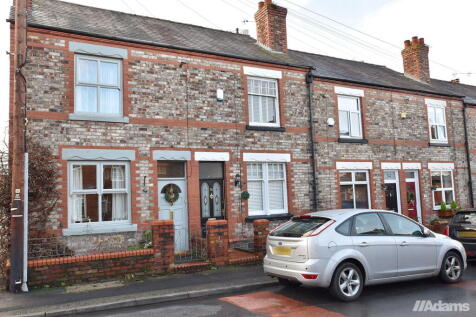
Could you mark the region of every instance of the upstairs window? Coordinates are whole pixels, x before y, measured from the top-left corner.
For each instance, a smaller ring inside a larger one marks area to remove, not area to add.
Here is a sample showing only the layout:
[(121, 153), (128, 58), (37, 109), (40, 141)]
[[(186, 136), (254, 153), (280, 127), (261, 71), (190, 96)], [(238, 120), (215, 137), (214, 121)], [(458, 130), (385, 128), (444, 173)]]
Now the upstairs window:
[(248, 95), (249, 115), (250, 125), (261, 126), (279, 127), (279, 110), (277, 80), (273, 79), (257, 78), (253, 77), (248, 79)]
[(436, 143), (448, 143), (447, 136), (446, 120), (445, 111), (445, 106), (440, 104), (436, 104), (428, 103), (427, 105), (428, 113), (430, 141)]
[(112, 115), (122, 115), (122, 111), (121, 70), (121, 60), (79, 55), (75, 55), (75, 113), (80, 113)]
[(339, 122), (340, 138), (352, 138), (361, 139), (363, 138), (362, 129), (361, 111), (360, 98), (352, 96), (338, 96)]

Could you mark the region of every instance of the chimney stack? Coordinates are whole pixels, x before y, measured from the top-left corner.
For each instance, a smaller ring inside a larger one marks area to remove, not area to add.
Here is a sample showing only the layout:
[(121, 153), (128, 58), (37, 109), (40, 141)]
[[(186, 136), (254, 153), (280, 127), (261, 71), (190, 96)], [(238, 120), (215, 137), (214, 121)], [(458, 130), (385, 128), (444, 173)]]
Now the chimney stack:
[(417, 36), (413, 36), (411, 41), (407, 39), (404, 43), (404, 48), (401, 53), (403, 58), (404, 73), (416, 79), (429, 83), (431, 79), (430, 77), (429, 60), (428, 56), (429, 52), (429, 47), (425, 43), (423, 38), (418, 38)]
[(287, 38), (286, 21), (287, 9), (276, 5), (270, 0), (260, 1), (258, 10), (255, 14), (255, 18), (257, 31), (257, 41), (273, 51), (284, 53), (287, 53)]

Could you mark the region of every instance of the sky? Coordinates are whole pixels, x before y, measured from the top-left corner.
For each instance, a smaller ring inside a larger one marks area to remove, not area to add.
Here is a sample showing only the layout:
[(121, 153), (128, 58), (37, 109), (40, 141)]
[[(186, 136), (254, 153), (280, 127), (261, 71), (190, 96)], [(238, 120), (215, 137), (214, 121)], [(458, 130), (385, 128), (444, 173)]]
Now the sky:
[[(288, 48), (382, 65), (401, 72), (402, 68), (401, 51), (404, 41), (414, 36), (424, 37), (426, 42), (430, 47), (430, 70), (432, 77), (447, 80), (458, 78), (464, 83), (476, 85), (476, 61), (474, 54), (476, 47), (472, 32), (476, 1), (471, 0), (284, 0), (273, 0), (277, 4), (288, 8), (287, 26), (288, 30)], [(69, 2), (193, 24), (225, 30), (247, 29), (252, 37), (256, 37), (254, 14), (257, 9), (258, 0), (72, 0), (64, 0)], [(1, 0), (0, 7), (0, 137), (2, 141), (8, 118), (9, 79), (8, 56), (5, 52), (9, 50), (9, 23), (5, 22), (13, 0)]]

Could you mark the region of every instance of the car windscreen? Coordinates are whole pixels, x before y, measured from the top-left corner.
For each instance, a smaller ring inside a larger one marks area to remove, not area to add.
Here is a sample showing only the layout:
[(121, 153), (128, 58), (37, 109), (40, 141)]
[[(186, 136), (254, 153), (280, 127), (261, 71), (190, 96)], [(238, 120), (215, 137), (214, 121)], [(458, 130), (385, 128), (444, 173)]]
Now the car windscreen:
[(455, 215), (453, 219), (453, 223), (456, 224), (471, 224), (476, 225), (476, 211), (472, 212), (461, 212)]
[(330, 220), (330, 219), (322, 217), (308, 217), (305, 216), (301, 217), (293, 217), (291, 220), (269, 234), (272, 236), (291, 237), (302, 237), (305, 233), (313, 231), (320, 227), (323, 224)]

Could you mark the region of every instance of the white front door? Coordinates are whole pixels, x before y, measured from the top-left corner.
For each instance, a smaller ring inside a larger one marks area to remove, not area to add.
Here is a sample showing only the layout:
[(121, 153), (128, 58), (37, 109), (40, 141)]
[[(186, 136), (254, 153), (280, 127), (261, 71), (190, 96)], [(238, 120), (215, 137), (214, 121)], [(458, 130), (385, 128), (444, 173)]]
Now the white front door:
[[(186, 179), (164, 179), (160, 178), (158, 182), (159, 198), (159, 220), (173, 220), (175, 232), (174, 236), (175, 244), (175, 251), (187, 251), (189, 248), (188, 225), (187, 197), (186, 184)], [(168, 202), (166, 198), (166, 194), (169, 198)], [(173, 196), (178, 194), (178, 198)]]

